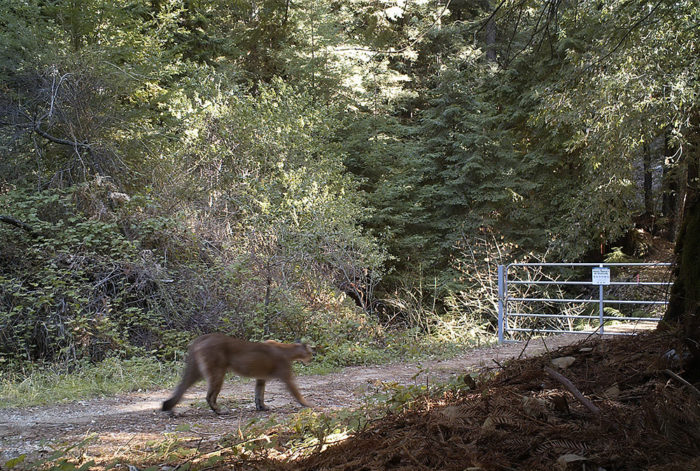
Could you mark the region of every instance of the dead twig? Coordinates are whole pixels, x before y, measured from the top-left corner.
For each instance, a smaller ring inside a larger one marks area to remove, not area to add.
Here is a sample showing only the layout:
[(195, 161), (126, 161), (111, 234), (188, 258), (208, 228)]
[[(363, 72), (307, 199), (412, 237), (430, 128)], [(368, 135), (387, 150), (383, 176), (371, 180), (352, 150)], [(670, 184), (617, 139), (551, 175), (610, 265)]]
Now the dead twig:
[(526, 349), (527, 348), (532, 337), (532, 332), (531, 332), (527, 339), (525, 344), (523, 348), (517, 358), (517, 360), (520, 360), (522, 357)]
[(546, 343), (545, 336), (543, 336), (541, 337), (543, 345), (546, 351), (546, 355), (549, 357), (551, 357), (552, 352), (551, 352)]
[[(197, 444), (196, 449), (197, 453), (195, 453), (189, 458), (175, 467), (174, 471), (179, 471), (177, 470), (185, 469), (185, 465), (190, 465), (188, 464), (194, 460), (194, 459), (198, 457), (199, 453), (198, 453), (202, 443), (203, 439), (201, 437)], [(187, 469), (189, 469), (189, 466), (187, 466)]]
[(415, 464), (421, 469), (429, 469), (424, 465), (417, 460), (408, 450), (405, 445), (402, 445), (401, 447), (407, 457)]
[(689, 388), (693, 394), (700, 398), (700, 391), (696, 387), (686, 380), (679, 375), (668, 369), (665, 369), (664, 372), (665, 373), (672, 378), (678, 381)]
[(585, 343), (594, 335), (603, 327), (603, 324), (599, 324), (599, 326), (587, 336), (581, 344)]
[(580, 402), (590, 411), (597, 416), (601, 413), (600, 409), (596, 406), (580, 392), (572, 382), (564, 376), (550, 368), (545, 366), (544, 369), (547, 374), (561, 383), (573, 394), (576, 399)]
[(27, 224), (14, 218), (4, 215), (0, 215), (0, 222), (6, 223), (22, 229), (34, 238), (37, 238), (39, 234), (35, 232), (33, 228)]

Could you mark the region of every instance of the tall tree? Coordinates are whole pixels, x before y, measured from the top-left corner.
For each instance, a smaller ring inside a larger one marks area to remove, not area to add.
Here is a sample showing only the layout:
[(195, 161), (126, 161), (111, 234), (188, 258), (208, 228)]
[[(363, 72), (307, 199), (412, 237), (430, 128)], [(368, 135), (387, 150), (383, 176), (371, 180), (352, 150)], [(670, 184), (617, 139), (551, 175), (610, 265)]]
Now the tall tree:
[(700, 376), (700, 262), (700, 193), (700, 114), (697, 110), (690, 123), (687, 162), (688, 162), (686, 199), (682, 215), (682, 224), (675, 247), (676, 259), (675, 274), (676, 278), (671, 290), (669, 304), (664, 321), (678, 324), (682, 341), (689, 350), (690, 356), (687, 361), (687, 368), (696, 378)]

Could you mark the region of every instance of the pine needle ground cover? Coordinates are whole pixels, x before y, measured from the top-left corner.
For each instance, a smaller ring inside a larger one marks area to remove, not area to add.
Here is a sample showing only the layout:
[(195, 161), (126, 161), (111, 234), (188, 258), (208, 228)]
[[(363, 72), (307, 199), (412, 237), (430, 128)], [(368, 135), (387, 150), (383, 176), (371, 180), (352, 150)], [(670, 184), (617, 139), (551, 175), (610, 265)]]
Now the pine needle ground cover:
[[(683, 375), (690, 376), (693, 372), (680, 371), (669, 351), (675, 347), (670, 336), (654, 332), (648, 335), (610, 340), (591, 339), (538, 358), (511, 361), (490, 378), (472, 388), (450, 393), (441, 398), (428, 398), (399, 414), (389, 415), (345, 441), (295, 463), (285, 464), (288, 470), (414, 470), (418, 469), (471, 470), (644, 470), (664, 471), (700, 469), (700, 404), (697, 387), (683, 382)], [(600, 411), (596, 415), (557, 380), (548, 374), (544, 368), (558, 369)], [(572, 357), (575, 361), (565, 369), (556, 368), (550, 361), (562, 357)], [(259, 469), (280, 467), (280, 463), (260, 462)]]

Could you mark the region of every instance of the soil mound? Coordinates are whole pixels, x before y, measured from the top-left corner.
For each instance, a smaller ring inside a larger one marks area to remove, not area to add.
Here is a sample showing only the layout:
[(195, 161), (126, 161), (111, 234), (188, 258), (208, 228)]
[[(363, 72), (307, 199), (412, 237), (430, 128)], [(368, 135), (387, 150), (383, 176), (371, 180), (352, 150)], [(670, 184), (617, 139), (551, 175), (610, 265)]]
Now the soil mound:
[[(658, 332), (641, 335), (610, 340), (589, 339), (540, 357), (507, 362), (492, 377), (439, 398), (429, 398), (401, 413), (388, 416), (345, 441), (300, 461), (286, 465), (288, 469), (303, 470), (587, 470), (700, 470), (700, 402), (697, 388), (683, 379), (692, 373), (681, 370), (672, 337)], [(565, 386), (567, 379), (574, 388)]]

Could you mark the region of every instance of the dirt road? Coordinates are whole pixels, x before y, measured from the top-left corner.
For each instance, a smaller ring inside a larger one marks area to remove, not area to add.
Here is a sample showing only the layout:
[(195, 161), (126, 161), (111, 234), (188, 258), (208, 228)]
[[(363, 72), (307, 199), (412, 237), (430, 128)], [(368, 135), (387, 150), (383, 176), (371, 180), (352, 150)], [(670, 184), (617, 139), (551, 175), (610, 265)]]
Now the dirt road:
[[(7, 460), (24, 453), (42, 453), (62, 444), (74, 442), (94, 433), (100, 437), (89, 447), (92, 455), (105, 458), (145, 447), (147, 442), (161, 440), (169, 433), (186, 438), (198, 437), (205, 441), (215, 441), (228, 433), (234, 433), (252, 418), (273, 414), (280, 416), (297, 412), (300, 408), (279, 382), (270, 382), (266, 390), (266, 403), (272, 410), (263, 413), (254, 411), (253, 396), (254, 382), (250, 380), (229, 380), (222, 391), (219, 402), (230, 409), (228, 413), (216, 417), (204, 403), (205, 385), (201, 383), (189, 390), (174, 417), (160, 411), (161, 402), (169, 396), (170, 390), (162, 390), (130, 393), (114, 397), (90, 399), (52, 406), (15, 409), (0, 409), (0, 466)], [(566, 335), (540, 340), (532, 340), (523, 353), (524, 344), (519, 343), (476, 349), (449, 360), (414, 363), (399, 363), (370, 367), (350, 367), (334, 374), (301, 376), (297, 380), (303, 395), (314, 404), (316, 410), (325, 411), (356, 406), (368, 395), (377, 391), (382, 382), (394, 382), (407, 385), (446, 381), (451, 377), (487, 367), (495, 367), (498, 362), (521, 355), (531, 356), (582, 340), (582, 336)]]

